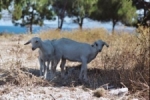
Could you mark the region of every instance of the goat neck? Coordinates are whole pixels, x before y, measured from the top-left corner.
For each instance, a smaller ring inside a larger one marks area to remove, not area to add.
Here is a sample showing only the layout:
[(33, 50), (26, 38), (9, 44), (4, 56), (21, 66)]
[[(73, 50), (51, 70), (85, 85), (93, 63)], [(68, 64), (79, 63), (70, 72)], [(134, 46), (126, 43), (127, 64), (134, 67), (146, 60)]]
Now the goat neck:
[(46, 52), (48, 50), (44, 47), (46, 47), (42, 41), (39, 47), (39, 48), (42, 52)]
[(92, 47), (92, 51), (88, 59), (88, 63), (94, 59), (97, 55), (99, 52), (97, 48), (93, 46)]
[(99, 51), (96, 47), (92, 47), (93, 57), (95, 58), (99, 52)]

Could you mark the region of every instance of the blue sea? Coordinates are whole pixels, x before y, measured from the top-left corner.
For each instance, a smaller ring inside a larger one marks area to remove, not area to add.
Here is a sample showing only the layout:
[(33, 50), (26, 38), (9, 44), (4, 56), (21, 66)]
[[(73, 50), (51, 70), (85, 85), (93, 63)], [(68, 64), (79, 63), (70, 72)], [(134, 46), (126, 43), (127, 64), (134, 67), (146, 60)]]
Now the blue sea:
[[(0, 33), (16, 33), (14, 34), (27, 33), (28, 31), (28, 29), (26, 27), (16, 26), (0, 26)], [(33, 29), (33, 33), (38, 33), (41, 29), (42, 31), (42, 27), (34, 26)]]
[[(7, 33), (22, 34), (29, 33), (27, 28), (26, 27), (16, 26), (11, 25), (9, 26), (3, 25), (5, 26), (1, 25), (0, 26), (0, 33)], [(83, 25), (83, 29), (88, 29), (99, 28), (103, 28), (107, 30), (109, 32), (111, 32), (112, 28), (112, 25), (109, 23), (103, 23), (105, 24), (101, 23), (102, 24), (89, 23), (91, 24), (87, 23)], [(44, 30), (44, 31), (47, 30), (55, 29), (57, 28), (57, 24), (48, 24), (41, 27), (39, 26), (33, 26), (33, 33), (39, 33)], [(78, 25), (73, 23), (65, 23), (63, 26), (62, 30), (69, 31), (73, 30), (78, 29)], [(135, 29), (134, 27), (126, 27), (119, 25), (118, 24), (115, 28), (116, 31), (126, 31), (132, 33), (136, 30)]]
[[(15, 34), (24, 34), (29, 33), (27, 28), (26, 27), (14, 26), (0, 26), (0, 34), (3, 33), (8, 33), (12, 34), (10, 33)], [(33, 33), (39, 33), (44, 30), (47, 30), (56, 29), (56, 27), (54, 28), (50, 27), (46, 27), (34, 26), (33, 29)], [(130, 29), (130, 27), (123, 29), (120, 30), (119, 27), (115, 29), (118, 31), (126, 31), (131, 33), (135, 32), (135, 28), (131, 27)], [(61, 30), (70, 31), (78, 28), (71, 28), (67, 27), (69, 28), (64, 28)], [(111, 32), (111, 28), (109, 28), (101, 27), (104, 28), (109, 32)]]
[[(26, 27), (16, 26), (1, 26), (0, 24), (0, 33), (7, 33), (22, 34), (29, 33), (28, 29)], [(57, 29), (57, 25), (49, 24), (51, 25), (46, 25), (42, 27), (38, 26), (33, 26), (33, 33), (40, 33), (42, 31), (48, 30)], [(69, 31), (73, 30), (78, 29), (78, 28), (77, 24), (75, 27), (72, 25), (64, 25), (64, 28), (63, 26), (62, 30)]]
[[(0, 22), (0, 33), (13, 33), (17, 34), (22, 33), (20, 34), (27, 33), (28, 33), (28, 29), (25, 27), (18, 26), (14, 26), (12, 22), (11, 21), (7, 21), (6, 19), (6, 21), (1, 19)], [(96, 21), (86, 18), (85, 17), (83, 25), (83, 29), (87, 29), (100, 28), (104, 28), (109, 32), (111, 32), (112, 28), (112, 22), (103, 23), (101, 22)], [(33, 26), (33, 33), (39, 33), (41, 31), (45, 30), (56, 29), (58, 26), (58, 20), (52, 21), (46, 21), (45, 19), (44, 24), (42, 27), (34, 25)], [(77, 23), (73, 23), (72, 21), (73, 19), (66, 17), (65, 17), (63, 25), (62, 30), (70, 31), (76, 29), (80, 28), (79, 27)], [(118, 32), (118, 30), (131, 32), (135, 30), (135, 28), (131, 27), (127, 27), (120, 23), (120, 22), (115, 26), (115, 30), (117, 30)]]

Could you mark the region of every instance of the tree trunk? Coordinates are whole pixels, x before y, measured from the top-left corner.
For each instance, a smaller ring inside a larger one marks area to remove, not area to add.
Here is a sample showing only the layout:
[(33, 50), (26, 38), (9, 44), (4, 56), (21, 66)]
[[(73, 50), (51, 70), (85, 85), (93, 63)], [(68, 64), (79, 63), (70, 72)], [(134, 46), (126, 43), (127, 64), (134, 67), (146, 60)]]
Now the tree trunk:
[(144, 19), (146, 16), (146, 12), (147, 12), (146, 8), (144, 8)]
[(80, 19), (79, 26), (80, 30), (82, 30), (83, 22), (84, 18), (83, 17)]
[(29, 25), (29, 31), (31, 35), (32, 33), (32, 24)]
[(60, 20), (59, 22), (60, 18), (58, 14), (58, 28), (59, 30)]
[(112, 28), (112, 34), (114, 34), (115, 26), (117, 22), (117, 20), (113, 19), (112, 22), (113, 23)]
[[(65, 14), (66, 7), (67, 3), (67, 0), (64, 5), (64, 8), (63, 8), (58, 16), (58, 29), (60, 29), (61, 30), (63, 25)], [(60, 18), (60, 23), (59, 21)]]
[(61, 18), (60, 21), (58, 28), (59, 29), (61, 30), (63, 25), (64, 19), (65, 18)]
[(61, 30), (63, 25), (64, 19), (64, 12), (61, 12), (59, 16), (58, 14), (58, 29), (60, 29)]
[(32, 33), (32, 29), (33, 21), (34, 13), (33, 15), (34, 10), (32, 10), (30, 22), (29, 29), (31, 35)]

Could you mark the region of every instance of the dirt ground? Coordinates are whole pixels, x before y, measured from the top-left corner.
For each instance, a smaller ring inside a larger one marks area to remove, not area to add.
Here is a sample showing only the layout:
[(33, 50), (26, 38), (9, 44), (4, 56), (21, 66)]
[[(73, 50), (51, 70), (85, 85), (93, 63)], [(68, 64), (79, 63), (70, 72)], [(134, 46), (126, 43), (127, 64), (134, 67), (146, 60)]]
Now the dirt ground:
[[(1, 38), (0, 43), (0, 100), (128, 100), (137, 100), (133, 95), (129, 95), (129, 91), (122, 92), (112, 93), (110, 89), (104, 87), (108, 86), (107, 85), (107, 82), (99, 83), (97, 81), (94, 77), (98, 77), (102, 74), (97, 74), (98, 72), (94, 70), (88, 70), (90, 82), (89, 83), (85, 83), (78, 81), (78, 77), (80, 70), (80, 65), (77, 64), (79, 63), (73, 63), (69, 62), (68, 61), (66, 66), (68, 66), (72, 68), (71, 76), (70, 73), (68, 77), (69, 78), (63, 79), (60, 78), (60, 70), (58, 66), (57, 69), (57, 73), (55, 79), (48, 81), (43, 79), (39, 77), (39, 67), (38, 58), (37, 60), (38, 55), (37, 50), (33, 51), (31, 49), (29, 44), (29, 46), (25, 46), (23, 45), (27, 40), (31, 38), (23, 35), (19, 35), (15, 36), (11, 36), (6, 39)], [(119, 87), (114, 87), (117, 88), (121, 88)], [(67, 70), (66, 73), (68, 73)]]

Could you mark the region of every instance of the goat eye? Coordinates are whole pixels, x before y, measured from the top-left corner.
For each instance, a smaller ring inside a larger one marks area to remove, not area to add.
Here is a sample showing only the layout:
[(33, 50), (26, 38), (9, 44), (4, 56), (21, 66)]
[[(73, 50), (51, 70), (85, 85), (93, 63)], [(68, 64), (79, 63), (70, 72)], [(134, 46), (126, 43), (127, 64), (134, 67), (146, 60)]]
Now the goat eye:
[(99, 44), (95, 43), (96, 46), (99, 46), (97, 45)]
[(35, 43), (38, 43), (38, 41), (35, 41)]

